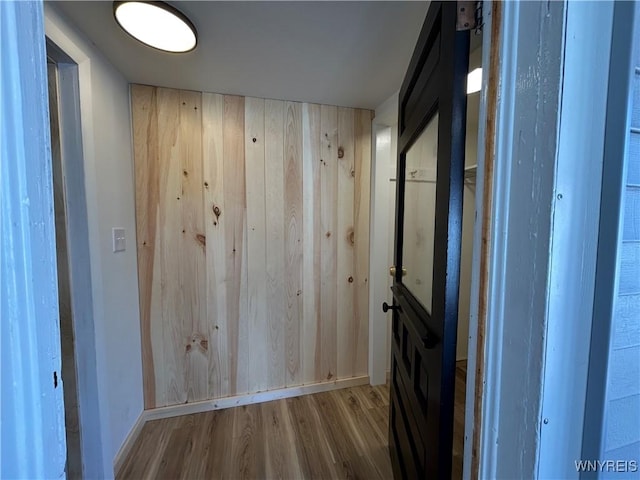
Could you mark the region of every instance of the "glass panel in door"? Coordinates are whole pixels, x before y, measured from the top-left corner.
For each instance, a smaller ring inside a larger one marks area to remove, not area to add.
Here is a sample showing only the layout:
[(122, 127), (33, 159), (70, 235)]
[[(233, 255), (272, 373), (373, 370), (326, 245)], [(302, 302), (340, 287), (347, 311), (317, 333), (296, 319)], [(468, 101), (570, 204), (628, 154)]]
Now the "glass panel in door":
[(405, 181), (402, 256), (403, 266), (406, 270), (406, 274), (402, 279), (403, 283), (430, 314), (432, 309), (432, 294), (435, 214), (438, 138), (438, 114), (436, 113), (406, 154), (406, 170)]

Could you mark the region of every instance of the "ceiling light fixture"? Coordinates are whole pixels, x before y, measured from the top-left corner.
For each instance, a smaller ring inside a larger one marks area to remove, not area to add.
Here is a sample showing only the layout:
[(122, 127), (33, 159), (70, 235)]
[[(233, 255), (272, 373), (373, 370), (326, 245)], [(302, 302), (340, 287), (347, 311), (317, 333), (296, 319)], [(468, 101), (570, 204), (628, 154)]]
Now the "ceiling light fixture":
[(185, 15), (174, 7), (164, 2), (158, 1), (114, 1), (113, 10), (116, 21), (124, 31), (137, 40), (156, 49), (168, 52), (179, 53), (191, 51), (197, 46), (197, 33), (195, 27)]
[(482, 68), (476, 68), (469, 73), (467, 79), (467, 94), (470, 94), (478, 92), (481, 90), (482, 80)]

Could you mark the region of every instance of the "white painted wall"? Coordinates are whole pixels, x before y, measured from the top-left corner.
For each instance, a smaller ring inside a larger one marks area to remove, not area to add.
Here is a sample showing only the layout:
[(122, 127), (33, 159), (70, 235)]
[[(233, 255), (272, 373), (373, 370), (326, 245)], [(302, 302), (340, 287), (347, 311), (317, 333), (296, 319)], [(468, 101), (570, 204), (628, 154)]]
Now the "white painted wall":
[(386, 382), (386, 373), (390, 368), (390, 349), (391, 311), (385, 314), (381, 308), (383, 302), (392, 303), (391, 285), (393, 280), (389, 273), (389, 268), (393, 263), (394, 222), (395, 202), (395, 184), (388, 180), (395, 177), (395, 163), (397, 147), (397, 119), (398, 93), (395, 93), (375, 110), (375, 117), (373, 121), (373, 128), (375, 147), (372, 151), (372, 178), (370, 264), (370, 325), (369, 372), (371, 383), (375, 385)]
[[(96, 372), (100, 401), (101, 430), (99, 439), (102, 443), (105, 477), (113, 476), (112, 461), (143, 409), (142, 371), (139, 320), (134, 194), (129, 92), (128, 82), (82, 34), (57, 11), (49, 2), (45, 7), (45, 34), (79, 65), (80, 104), (85, 165), (85, 182), (90, 249), (96, 352)], [(127, 238), (127, 251), (112, 254), (111, 227), (124, 227)], [(97, 432), (85, 432), (93, 436)]]

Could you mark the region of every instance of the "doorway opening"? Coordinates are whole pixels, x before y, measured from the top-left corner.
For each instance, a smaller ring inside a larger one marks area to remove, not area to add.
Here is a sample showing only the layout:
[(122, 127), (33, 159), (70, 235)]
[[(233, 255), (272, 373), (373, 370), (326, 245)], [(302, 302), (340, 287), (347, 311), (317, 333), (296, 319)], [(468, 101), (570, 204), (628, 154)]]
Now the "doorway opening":
[[(392, 310), (384, 314), (379, 307), (382, 302), (392, 303), (393, 277), (389, 275), (389, 266), (394, 264), (394, 249), (395, 195), (397, 175), (397, 114), (398, 96), (391, 98), (377, 110), (374, 121), (375, 143), (375, 165), (372, 183), (372, 201), (374, 214), (372, 218), (371, 297), (372, 320), (371, 325), (371, 352), (380, 352), (382, 347), (377, 346), (377, 338), (385, 338), (384, 355), (377, 359), (372, 355), (370, 374), (373, 384), (385, 382), (384, 375), (379, 375), (381, 368), (376, 365), (383, 357), (387, 383), (389, 381), (392, 338)], [(464, 443), (471, 443), (471, 438), (465, 439), (465, 418), (467, 387), (467, 360), (475, 354), (470, 351), (469, 341), (473, 328), (472, 271), (474, 243), (474, 230), (476, 226), (476, 183), (481, 95), (479, 90), (467, 94), (464, 191), (462, 214), (462, 230), (457, 342), (456, 354), (453, 443), (452, 456), (452, 478), (463, 478)], [(481, 73), (476, 70), (483, 67), (483, 30), (471, 30), (470, 39), (468, 72)], [(420, 172), (416, 172), (413, 179), (408, 178), (404, 181), (427, 187), (426, 179), (419, 179)], [(379, 326), (384, 324), (384, 332)]]
[(49, 96), (49, 109), (54, 205), (58, 286), (58, 298), (62, 363), (61, 380), (64, 385), (65, 432), (67, 449), (66, 468), (67, 477), (71, 479), (82, 477), (82, 461), (78, 406), (78, 393), (73, 314), (71, 295), (66, 202), (60, 131), (58, 69), (56, 62), (48, 55), (47, 62), (48, 90)]
[(47, 37), (46, 43), (54, 198), (62, 363), (61, 377), (57, 380), (63, 384), (67, 451), (66, 468), (67, 479), (101, 477), (103, 460), (98, 382), (96, 371), (96, 352), (88, 220), (85, 187), (85, 176), (82, 126), (80, 112), (79, 68), (77, 63)]
[[(472, 79), (468, 77), (467, 86), (467, 103), (465, 153), (465, 171), (463, 201), (459, 297), (455, 387), (454, 420), (454, 432), (452, 478), (462, 478), (463, 473), (467, 368), (471, 318), (472, 272), (474, 237), (476, 218), (476, 179), (478, 159), (478, 146), (480, 107), (480, 91), (473, 91)], [(470, 39), (469, 72), (470, 76), (477, 75), (482, 67), (482, 29), (471, 33)]]

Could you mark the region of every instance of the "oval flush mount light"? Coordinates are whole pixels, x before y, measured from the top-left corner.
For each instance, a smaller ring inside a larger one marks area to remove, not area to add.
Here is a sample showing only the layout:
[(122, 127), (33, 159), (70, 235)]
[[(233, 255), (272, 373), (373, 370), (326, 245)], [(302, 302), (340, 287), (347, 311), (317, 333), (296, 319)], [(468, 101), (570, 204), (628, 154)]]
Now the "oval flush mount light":
[(197, 44), (197, 35), (195, 27), (185, 15), (174, 7), (164, 2), (157, 1), (114, 1), (113, 6), (114, 16), (117, 22), (124, 31), (139, 41), (156, 49), (168, 52), (181, 53), (193, 50)]

